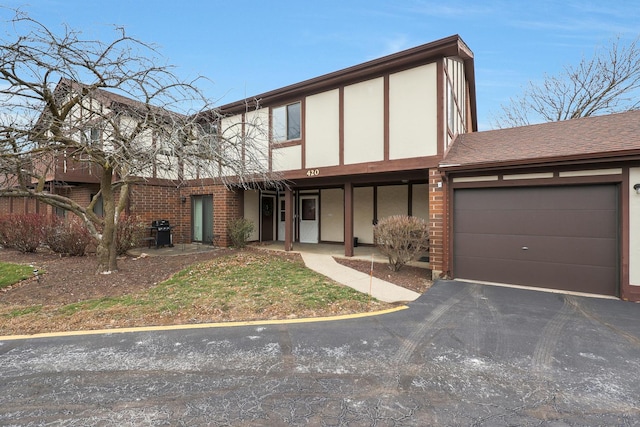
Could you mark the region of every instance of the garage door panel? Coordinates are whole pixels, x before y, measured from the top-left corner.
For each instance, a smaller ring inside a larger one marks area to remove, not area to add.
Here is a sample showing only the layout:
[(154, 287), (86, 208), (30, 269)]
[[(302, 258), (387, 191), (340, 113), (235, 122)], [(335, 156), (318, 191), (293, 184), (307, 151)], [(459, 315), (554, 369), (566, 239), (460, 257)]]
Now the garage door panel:
[(585, 211), (569, 210), (556, 212), (548, 210), (512, 210), (502, 211), (491, 209), (486, 211), (469, 210), (457, 212), (455, 227), (456, 232), (466, 233), (471, 231), (480, 229), (487, 234), (543, 235), (572, 237), (576, 236), (599, 237), (606, 237), (616, 233), (617, 222), (615, 216), (615, 211), (602, 209)]
[(609, 249), (615, 244), (615, 240), (598, 238), (574, 238), (539, 236), (477, 235), (468, 234), (459, 236), (468, 242), (456, 251), (457, 255), (463, 257), (493, 258), (526, 262), (556, 262), (560, 259), (569, 264), (591, 266), (608, 266), (615, 265), (617, 254)]
[(454, 195), (454, 276), (461, 278), (616, 295), (619, 254), (617, 196), (619, 188), (615, 185), (591, 185), (584, 186), (471, 189), (455, 190)]
[(492, 200), (491, 209), (498, 210), (533, 210), (542, 210), (546, 209), (555, 211), (566, 210), (579, 210), (614, 206), (617, 201), (616, 193), (608, 190), (613, 186), (602, 185), (604, 186), (581, 186), (571, 187), (571, 191), (567, 191), (568, 187), (545, 187), (544, 194), (539, 192), (540, 188), (536, 187), (527, 188), (519, 187), (496, 189), (463, 190), (468, 201), (466, 208), (479, 211), (485, 210), (487, 193), (497, 190), (502, 193), (502, 197)]
[[(457, 278), (499, 283), (505, 283), (526, 286), (532, 286), (551, 289), (560, 289), (572, 291), (613, 295), (616, 291), (616, 287), (609, 278), (616, 276), (616, 269), (611, 267), (587, 266), (582, 265), (576, 266), (568, 266), (564, 264), (536, 262), (526, 262), (522, 261), (478, 258), (472, 258), (462, 259), (462, 263), (473, 271), (468, 272), (462, 271), (456, 274)], [(567, 280), (568, 276), (572, 280)]]

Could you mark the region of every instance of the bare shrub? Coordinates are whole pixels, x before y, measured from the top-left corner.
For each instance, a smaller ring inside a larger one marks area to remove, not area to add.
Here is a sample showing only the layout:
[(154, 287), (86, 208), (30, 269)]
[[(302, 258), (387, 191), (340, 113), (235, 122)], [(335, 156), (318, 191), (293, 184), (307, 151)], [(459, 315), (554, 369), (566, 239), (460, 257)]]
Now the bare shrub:
[(228, 234), (231, 241), (231, 246), (235, 248), (244, 248), (246, 245), (249, 237), (254, 229), (254, 223), (247, 219), (243, 218), (239, 218), (229, 222), (227, 228)]
[(124, 255), (128, 250), (138, 246), (145, 230), (146, 225), (137, 216), (131, 215), (126, 215), (122, 214), (119, 219), (116, 230), (116, 251), (117, 255)]
[(3, 247), (8, 248), (15, 249), (23, 253), (28, 253), (35, 252), (42, 242), (43, 236), (43, 229), (46, 223), (46, 216), (38, 214), (23, 214), (19, 215), (10, 215), (0, 219), (0, 243)]
[(73, 256), (84, 256), (87, 250), (87, 246), (91, 243), (92, 239), (90, 234), (86, 227), (80, 220), (73, 216), (66, 218), (54, 217), (44, 226), (43, 241), (51, 250), (57, 253)]
[(421, 218), (399, 215), (382, 218), (374, 228), (374, 242), (382, 254), (388, 257), (389, 264), (389, 268), (394, 271), (398, 271), (404, 265), (414, 259), (416, 255), (424, 251), (429, 248), (429, 231), (428, 224)]

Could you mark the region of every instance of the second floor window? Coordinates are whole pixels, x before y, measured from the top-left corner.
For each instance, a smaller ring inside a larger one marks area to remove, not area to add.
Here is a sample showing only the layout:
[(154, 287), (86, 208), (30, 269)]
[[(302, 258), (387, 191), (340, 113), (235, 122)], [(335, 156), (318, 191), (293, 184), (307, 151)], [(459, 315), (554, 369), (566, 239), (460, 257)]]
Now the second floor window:
[(272, 109), (272, 122), (273, 142), (279, 142), (298, 139), (301, 139), (301, 106), (300, 102), (289, 104), (289, 105), (277, 107)]
[(102, 145), (101, 142), (101, 132), (99, 128), (95, 127), (90, 128), (85, 130), (83, 134), (83, 142), (89, 145), (98, 147)]

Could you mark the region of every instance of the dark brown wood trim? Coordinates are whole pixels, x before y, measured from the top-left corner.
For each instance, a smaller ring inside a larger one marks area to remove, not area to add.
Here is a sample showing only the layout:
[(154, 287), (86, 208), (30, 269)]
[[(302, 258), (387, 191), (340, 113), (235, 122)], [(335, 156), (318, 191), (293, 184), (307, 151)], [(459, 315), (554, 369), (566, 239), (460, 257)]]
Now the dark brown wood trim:
[(443, 222), (443, 248), (442, 261), (443, 259), (442, 273), (443, 277), (454, 277), (452, 274), (451, 267), (453, 263), (453, 240), (449, 236), (454, 236), (453, 223), (453, 189), (446, 176), (442, 173), (443, 191)]
[[(623, 299), (632, 300), (633, 296), (629, 294), (632, 293), (629, 270), (630, 266), (630, 218), (629, 214), (630, 204), (630, 195), (629, 168), (625, 167), (623, 170), (623, 180), (619, 186), (620, 202), (619, 201), (620, 210), (619, 214), (620, 218), (620, 244), (619, 287), (619, 296)], [(640, 296), (640, 291), (635, 300)]]
[[(405, 159), (400, 159), (374, 162), (322, 167), (316, 168), (320, 173), (313, 178), (336, 176), (342, 176), (362, 174), (373, 174), (378, 173), (420, 170), (424, 173), (427, 168), (435, 168), (440, 160), (440, 156), (427, 156)], [(313, 179), (306, 176), (308, 171), (302, 170), (283, 171), (283, 178), (289, 180), (294, 180)]]
[(625, 288), (621, 298), (622, 299), (626, 301), (640, 302), (640, 286), (631, 286), (631, 285)]
[(272, 123), (273, 117), (272, 112), (272, 108), (268, 108), (268, 138), (269, 142), (268, 147), (268, 169), (271, 173), (273, 170), (273, 150), (274, 146), (273, 139)]
[(343, 86), (339, 88), (339, 167), (344, 165), (344, 105), (344, 88)]
[(436, 109), (437, 113), (437, 156), (442, 158), (444, 152), (446, 128), (446, 86), (444, 68), (446, 65), (444, 59), (441, 58), (436, 61), (437, 66), (436, 89), (436, 99), (437, 105)]
[(383, 141), (384, 161), (389, 161), (390, 143), (390, 78), (389, 74), (385, 74), (383, 81)]
[(289, 147), (294, 146), (298, 146), (303, 145), (303, 141), (302, 139), (298, 139), (296, 140), (292, 140), (288, 141), (280, 142), (270, 144), (270, 148), (273, 150), (274, 149)]
[(408, 184), (408, 203), (407, 210), (408, 216), (412, 216), (413, 188), (413, 184)]
[(451, 182), (451, 186), (456, 189), (463, 188), (481, 188), (502, 187), (547, 186), (588, 184), (607, 183), (618, 183), (623, 181), (623, 174), (615, 175), (600, 175), (572, 177), (558, 177), (538, 179), (505, 180), (474, 182)]
[(350, 182), (346, 182), (344, 186), (344, 238), (345, 256), (350, 257), (354, 256), (353, 237), (354, 232), (353, 225), (354, 217), (353, 204), (353, 184)]
[(306, 129), (306, 113), (305, 115), (306, 109), (306, 98), (304, 97), (300, 100), (301, 108), (301, 113), (300, 122), (301, 130), (300, 134), (301, 140), (300, 139), (301, 149), (301, 165), (302, 169), (306, 169), (306, 145), (305, 141)]
[(373, 189), (373, 223), (377, 225), (378, 219), (378, 186), (374, 184)]
[[(157, 136), (156, 132), (152, 132), (152, 139), (151, 143), (154, 151), (155, 153), (157, 149)], [(155, 159), (155, 157), (152, 164), (152, 177), (155, 178), (157, 177), (157, 163)], [(81, 109), (81, 113), (83, 110), (85, 109)]]
[(522, 159), (510, 161), (498, 161), (491, 163), (442, 166), (439, 168), (447, 173), (462, 173), (471, 174), (488, 173), (495, 171), (540, 168), (566, 168), (571, 167), (575, 169), (581, 165), (587, 165), (591, 168), (606, 168), (605, 164), (620, 164), (640, 161), (640, 154), (638, 149), (615, 152), (608, 152), (588, 154), (580, 154), (568, 156), (549, 157), (530, 159)]
[(289, 185), (295, 188), (302, 189), (330, 188), (335, 187), (342, 187), (346, 179), (349, 180), (356, 187), (379, 185), (397, 185), (404, 184), (404, 181), (409, 181), (413, 183), (428, 183), (424, 175), (424, 171), (413, 171), (405, 171), (375, 174), (326, 177), (322, 178), (298, 180), (289, 180)]
[(317, 211), (316, 213), (318, 221), (318, 242), (322, 241), (321, 240), (322, 234), (322, 219), (321, 212), (322, 200), (321, 193), (319, 190), (317, 193), (317, 205), (316, 207)]
[(292, 234), (293, 216), (293, 194), (292, 190), (287, 187), (285, 190), (284, 198), (285, 200), (285, 232), (284, 247), (285, 251), (291, 251), (293, 248), (293, 238)]

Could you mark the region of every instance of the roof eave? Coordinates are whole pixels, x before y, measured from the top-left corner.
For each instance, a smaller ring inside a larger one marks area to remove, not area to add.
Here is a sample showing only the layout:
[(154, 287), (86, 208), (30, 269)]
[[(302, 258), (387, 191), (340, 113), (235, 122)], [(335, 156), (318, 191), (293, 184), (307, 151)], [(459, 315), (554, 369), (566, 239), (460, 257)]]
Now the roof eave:
[[(471, 51), (462, 40), (459, 35), (454, 35), (425, 44), (337, 71), (247, 98), (222, 106), (218, 109), (224, 113), (237, 113), (245, 110), (247, 106), (247, 101), (258, 100), (263, 105), (269, 105), (308, 94), (321, 92), (330, 88), (361, 81), (374, 76), (381, 75), (390, 70), (407, 68), (414, 64), (424, 63), (431, 59), (450, 56), (459, 56), (468, 64), (470, 60), (473, 65), (473, 55)], [(471, 93), (475, 95), (475, 83), (472, 81)], [(472, 107), (475, 112), (475, 97), (472, 103)], [(473, 77), (473, 66), (471, 66), (471, 77)]]
[(460, 172), (486, 172), (504, 169), (511, 169), (530, 168), (589, 163), (591, 164), (604, 163), (636, 161), (640, 161), (640, 149), (635, 149), (612, 152), (607, 152), (573, 155), (569, 156), (526, 159), (478, 163), (458, 164), (453, 163), (447, 164), (439, 164), (438, 169), (446, 174), (454, 174)]

